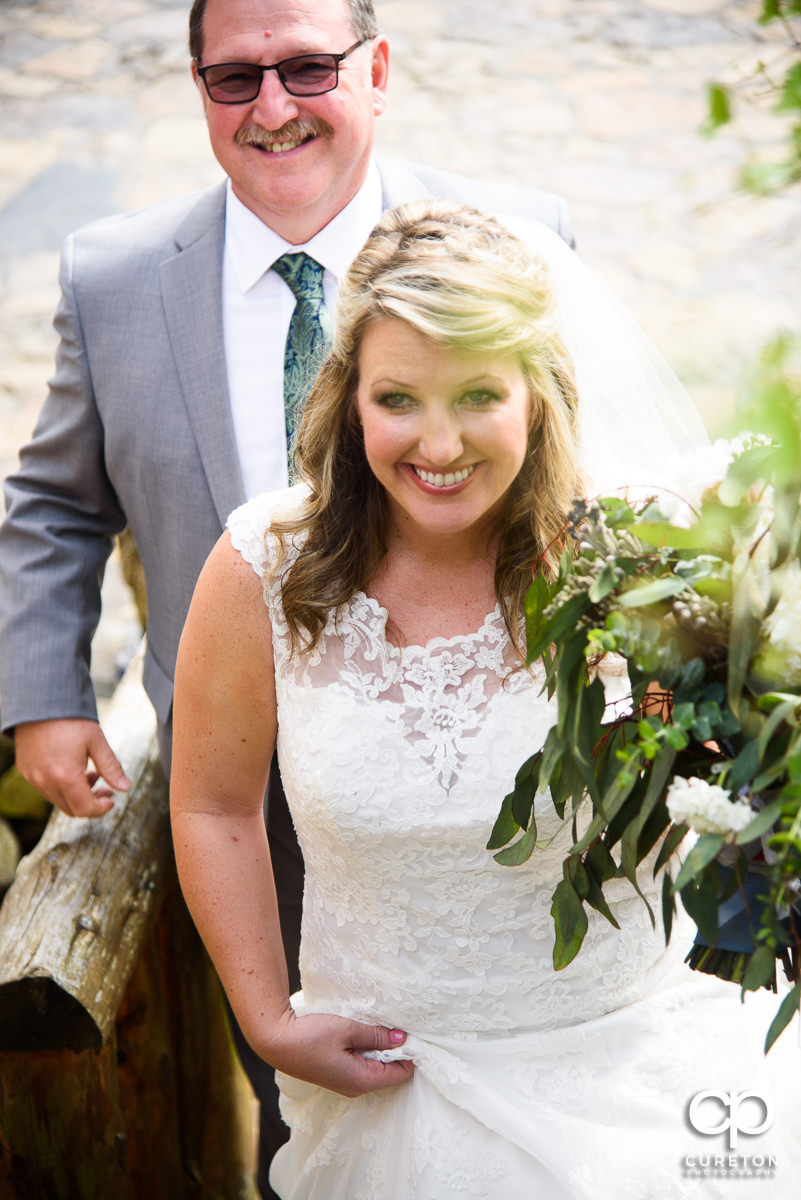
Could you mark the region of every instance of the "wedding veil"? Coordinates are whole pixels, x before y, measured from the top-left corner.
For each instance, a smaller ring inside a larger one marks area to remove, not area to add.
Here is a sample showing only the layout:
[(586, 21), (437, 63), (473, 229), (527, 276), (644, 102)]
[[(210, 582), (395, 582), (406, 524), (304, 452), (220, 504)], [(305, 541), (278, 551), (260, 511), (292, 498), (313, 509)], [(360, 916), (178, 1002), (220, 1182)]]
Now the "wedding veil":
[(620, 491), (645, 496), (661, 489), (676, 489), (683, 458), (709, 442), (704, 425), (684, 387), (648, 338), (606, 284), (548, 227), (498, 214), (500, 220), (547, 264), (556, 300), (556, 325), (573, 359), (579, 395), (581, 466), (588, 497)]

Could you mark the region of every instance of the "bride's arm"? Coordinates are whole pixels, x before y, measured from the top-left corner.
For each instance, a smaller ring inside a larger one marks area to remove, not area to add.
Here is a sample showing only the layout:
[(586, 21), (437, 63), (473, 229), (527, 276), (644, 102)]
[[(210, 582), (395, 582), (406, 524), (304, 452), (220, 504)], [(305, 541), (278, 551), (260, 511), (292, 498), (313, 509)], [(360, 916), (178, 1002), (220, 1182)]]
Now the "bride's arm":
[(277, 720), (271, 630), (260, 579), (233, 547), (226, 533), (215, 547), (199, 579), (181, 641), (176, 672), (171, 807), (176, 861), (186, 902), (212, 958), (248, 1042), (267, 1062), (284, 1072), (350, 1096), (399, 1083), (411, 1073), (411, 1063), (383, 1063), (364, 1059), (358, 1051), (392, 1048), (404, 1040), (401, 1033), (332, 1016), (293, 1016), (269, 851), (263, 816), (263, 799), (276, 736)]

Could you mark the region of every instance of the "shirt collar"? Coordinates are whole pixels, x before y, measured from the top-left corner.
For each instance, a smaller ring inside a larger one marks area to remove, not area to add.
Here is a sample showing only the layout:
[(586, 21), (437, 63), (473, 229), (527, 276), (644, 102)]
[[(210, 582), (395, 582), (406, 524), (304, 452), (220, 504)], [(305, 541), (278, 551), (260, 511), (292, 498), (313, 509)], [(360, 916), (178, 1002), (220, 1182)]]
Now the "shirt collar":
[(372, 159), (364, 183), (348, 205), (306, 243), (297, 246), (288, 243), (263, 222), (236, 197), (229, 179), (227, 189), (225, 228), (225, 252), (233, 269), (234, 276), (243, 293), (249, 291), (282, 254), (305, 251), (338, 279), (343, 275), (364, 244), (372, 229), (382, 215), (382, 191), (380, 177), (375, 163)]

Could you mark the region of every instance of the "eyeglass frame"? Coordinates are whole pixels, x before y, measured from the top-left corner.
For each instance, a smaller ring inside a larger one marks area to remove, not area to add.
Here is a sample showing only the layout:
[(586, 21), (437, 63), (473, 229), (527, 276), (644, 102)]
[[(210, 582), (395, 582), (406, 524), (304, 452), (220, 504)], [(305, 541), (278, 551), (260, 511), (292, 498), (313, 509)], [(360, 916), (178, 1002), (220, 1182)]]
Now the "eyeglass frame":
[[(320, 52), (294, 56), (266, 66), (260, 64), (235, 61), (210, 64), (200, 67), (199, 60), (195, 58), (197, 76), (201, 78), (210, 101), (217, 104), (228, 105), (251, 103), (257, 98), (263, 85), (264, 74), (269, 71), (276, 71), (279, 79), (286, 92), (295, 98), (314, 97), (327, 94), (338, 87), (340, 63), (357, 49), (372, 39), (368, 37), (358, 41), (345, 51), (339, 54)], [(246, 99), (236, 100), (219, 100), (212, 96), (205, 74), (216, 67), (247, 67), (260, 72), (256, 89), (253, 95)], [(295, 93), (290, 90), (282, 69), (290, 63), (319, 58), (328, 58), (332, 60), (334, 75), (334, 81), (332, 85), (319, 91)]]

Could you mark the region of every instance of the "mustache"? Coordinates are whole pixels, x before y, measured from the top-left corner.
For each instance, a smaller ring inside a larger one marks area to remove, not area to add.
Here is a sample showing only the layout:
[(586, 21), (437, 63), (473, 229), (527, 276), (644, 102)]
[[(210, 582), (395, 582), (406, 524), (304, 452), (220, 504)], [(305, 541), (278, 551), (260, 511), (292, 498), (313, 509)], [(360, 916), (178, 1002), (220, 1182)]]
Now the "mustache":
[(270, 131), (257, 124), (250, 124), (239, 129), (235, 136), (235, 143), (239, 146), (251, 145), (266, 149), (274, 144), (289, 141), (303, 141), (313, 137), (327, 137), (333, 134), (333, 128), (323, 119), (294, 118), (286, 123), (278, 131)]

